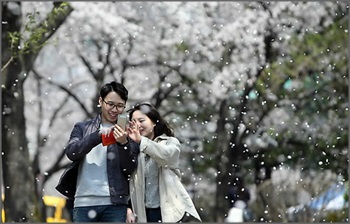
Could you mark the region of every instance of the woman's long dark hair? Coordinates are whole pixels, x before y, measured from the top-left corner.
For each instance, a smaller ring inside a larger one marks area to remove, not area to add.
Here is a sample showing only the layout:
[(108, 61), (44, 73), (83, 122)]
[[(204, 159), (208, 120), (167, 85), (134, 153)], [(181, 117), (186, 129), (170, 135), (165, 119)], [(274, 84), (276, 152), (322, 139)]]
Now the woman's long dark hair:
[(154, 138), (155, 138), (163, 134), (167, 135), (168, 136), (174, 137), (174, 133), (172, 129), (169, 125), (160, 115), (156, 108), (151, 105), (152, 104), (146, 103), (138, 103), (129, 110), (128, 109), (129, 115), (129, 120), (131, 120), (133, 113), (138, 110), (145, 114), (148, 118), (150, 118), (152, 122), (156, 125), (154, 128)]

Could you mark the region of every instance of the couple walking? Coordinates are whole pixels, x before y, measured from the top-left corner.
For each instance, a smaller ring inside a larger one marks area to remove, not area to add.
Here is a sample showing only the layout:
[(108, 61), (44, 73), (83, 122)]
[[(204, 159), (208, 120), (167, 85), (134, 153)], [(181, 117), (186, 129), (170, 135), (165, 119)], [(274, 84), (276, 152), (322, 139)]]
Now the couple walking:
[[(124, 113), (126, 103), (128, 99), (128, 90), (121, 84), (113, 81), (104, 85), (101, 89), (98, 105), (102, 112), (92, 119), (76, 123), (71, 133), (68, 143), (65, 148), (66, 155), (72, 162), (62, 175), (56, 188), (61, 193), (69, 198), (74, 199), (73, 222), (183, 222), (189, 217), (193, 217), (201, 221), (193, 202), (181, 182), (179, 169), (180, 143), (167, 123), (153, 106), (147, 103), (136, 104), (129, 111), (129, 123), (124, 130), (120, 125), (116, 124), (119, 115)], [(106, 146), (102, 144), (102, 130), (107, 128), (115, 139), (117, 143)]]

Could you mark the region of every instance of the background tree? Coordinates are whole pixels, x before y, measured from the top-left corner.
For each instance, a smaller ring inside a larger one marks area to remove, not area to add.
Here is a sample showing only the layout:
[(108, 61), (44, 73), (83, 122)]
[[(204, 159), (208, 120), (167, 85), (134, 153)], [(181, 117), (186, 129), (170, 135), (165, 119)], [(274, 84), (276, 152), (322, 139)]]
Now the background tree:
[[(329, 180), (319, 185), (317, 190), (312, 190), (302, 187), (312, 175), (301, 178), (299, 191), (309, 192), (311, 198), (315, 198), (319, 194), (327, 189), (331, 184), (339, 179), (345, 183), (348, 179), (347, 163), (348, 127), (345, 121), (348, 116), (347, 96), (348, 86), (346, 81), (348, 70), (346, 64), (348, 60), (348, 36), (347, 31), (348, 27), (346, 14), (340, 13), (333, 24), (326, 28), (322, 32), (306, 34), (303, 38), (292, 38), (290, 56), (285, 63), (273, 65), (268, 69), (267, 75), (262, 78), (257, 91), (259, 95), (264, 95), (262, 87), (268, 85), (274, 88), (278, 96), (282, 99), (280, 105), (285, 108), (284, 112), (288, 118), (278, 119), (278, 122), (284, 122), (286, 126), (275, 126), (268, 131), (268, 136), (275, 136), (276, 144), (260, 149), (258, 155), (254, 156), (257, 174), (278, 169), (283, 166), (303, 170), (302, 175), (306, 173), (318, 173), (318, 175), (325, 175), (331, 170), (339, 175), (333, 181)], [(260, 208), (255, 211), (261, 218), (276, 221), (281, 221), (276, 217), (285, 217), (285, 211), (281, 210), (271, 217), (271, 213), (275, 213), (271, 197), (265, 201), (265, 209)], [(249, 144), (250, 148), (256, 148), (259, 142), (250, 138)], [(301, 202), (289, 201), (283, 206), (288, 207), (296, 205)], [(311, 215), (305, 215), (311, 219), (303, 221), (314, 221), (315, 217)], [(266, 174), (258, 178), (263, 181)], [(258, 211), (265, 211), (265, 215)], [(283, 191), (283, 188), (274, 190)], [(336, 162), (333, 158), (338, 158)], [(277, 119), (273, 117), (268, 119)]]
[[(208, 16), (206, 23), (216, 31), (217, 35), (204, 36), (195, 25), (191, 26), (191, 31), (185, 32), (191, 34), (193, 30), (196, 34), (196, 39), (205, 46), (212, 46), (212, 43), (218, 43), (203, 55), (201, 51), (196, 51), (197, 47), (187, 44), (191, 42), (182, 36), (182, 45), (187, 47), (185, 52), (195, 52), (194, 57), (200, 57), (199, 61), (210, 64), (209, 70), (199, 70), (198, 88), (190, 90), (192, 97), (198, 92), (197, 104), (195, 108), (190, 104), (195, 112), (188, 117), (191, 123), (191, 128), (197, 124), (202, 133), (213, 126), (216, 130), (203, 136), (204, 144), (204, 160), (216, 168), (217, 181), (215, 210), (217, 221), (222, 221), (228, 208), (228, 188), (235, 184), (236, 175), (246, 177), (247, 181), (258, 183), (269, 178), (273, 167), (277, 165), (279, 161), (273, 161), (263, 158), (262, 147), (269, 144), (273, 146), (276, 142), (273, 135), (270, 135), (269, 129), (274, 127), (274, 121), (267, 118), (276, 118), (285, 107), (283, 96), (279, 95), (278, 88), (274, 89), (269, 85), (262, 86), (267, 91), (263, 94), (255, 93), (260, 78), (271, 64), (286, 60), (285, 56), (290, 46), (288, 40), (291, 33), (296, 33), (300, 39), (304, 34), (305, 27), (312, 31), (320, 29), (332, 19), (325, 12), (333, 9), (334, 5), (322, 4), (315, 4), (324, 8), (316, 19), (310, 23), (306, 22), (295, 24), (297, 20), (310, 15), (299, 13), (310, 8), (314, 3), (279, 4), (254, 2), (243, 4), (237, 3), (205, 4), (205, 9), (201, 8)], [(263, 145), (258, 147), (247, 145), (252, 138), (262, 141)], [(198, 117), (207, 124), (197, 123)], [(186, 63), (181, 63), (181, 69), (185, 69)], [(249, 163), (255, 160), (259, 166)], [(193, 24), (204, 24), (199, 21)], [(345, 11), (344, 5), (339, 6)], [(217, 18), (222, 19), (219, 24)], [(187, 101), (183, 97), (181, 102)], [(228, 35), (230, 32), (237, 35)], [(192, 75), (196, 70), (192, 69)], [(171, 63), (166, 59), (167, 64)], [(232, 15), (237, 15), (234, 19)]]

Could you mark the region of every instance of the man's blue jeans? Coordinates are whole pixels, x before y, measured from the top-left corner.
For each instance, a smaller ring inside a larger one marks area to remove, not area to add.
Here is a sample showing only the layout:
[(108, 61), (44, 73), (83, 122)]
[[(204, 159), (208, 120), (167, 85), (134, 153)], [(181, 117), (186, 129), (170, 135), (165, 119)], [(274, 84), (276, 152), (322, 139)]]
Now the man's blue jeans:
[(126, 221), (127, 205), (103, 205), (99, 206), (93, 206), (79, 207), (75, 207), (73, 210), (73, 222), (121, 222), (125, 223)]

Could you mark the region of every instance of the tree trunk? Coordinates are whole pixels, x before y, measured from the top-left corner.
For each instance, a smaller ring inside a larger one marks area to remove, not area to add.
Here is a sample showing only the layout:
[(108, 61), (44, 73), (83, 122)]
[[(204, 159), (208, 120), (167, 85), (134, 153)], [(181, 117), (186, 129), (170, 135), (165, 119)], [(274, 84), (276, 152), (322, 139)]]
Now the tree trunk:
[[(27, 145), (27, 141), (25, 133), (24, 103), (23, 88), (23, 81), (16, 81), (17, 77), (23, 76), (22, 67), (19, 58), (15, 58), (2, 73), (2, 77), (6, 88), (2, 88), (2, 152), (3, 176), (5, 195), (4, 207), (6, 215), (6, 221), (23, 222), (31, 221), (30, 216), (34, 211), (34, 179), (31, 171), (31, 167)], [(8, 25), (3, 25), (3, 31), (2, 40), (3, 46), (2, 53), (4, 57), (2, 61), (3, 66), (11, 57), (11, 53), (5, 35), (9, 32), (20, 31), (21, 25), (21, 13), (15, 13), (7, 8), (7, 4), (3, 3), (2, 11), (3, 15), (2, 21), (6, 21)], [(21, 2), (13, 3), (20, 10)]]
[[(4, 208), (6, 218), (5, 222), (25, 222), (38, 221), (36, 214), (38, 211), (36, 210), (38, 199), (35, 191), (33, 169), (28, 150), (28, 142), (26, 136), (26, 123), (24, 113), (24, 105), (23, 84), (35, 61), (40, 49), (15, 57), (8, 66), (4, 66), (13, 55), (6, 38), (9, 32), (20, 32), (22, 24), (21, 19), (21, 2), (2, 2), (2, 28), (3, 32), (2, 37), (2, 42), (3, 46), (2, 51), (2, 103), (2, 160), (3, 179), (5, 192)], [(38, 43), (44, 43), (55, 32), (72, 10), (72, 8), (66, 5), (58, 14), (51, 14), (49, 23), (38, 24), (44, 26), (48, 29), (47, 35), (43, 35)], [(55, 2), (55, 8), (60, 7), (59, 3)], [(7, 6), (12, 3), (12, 7)]]
[[(27, 145), (26, 132), (24, 113), (23, 114), (24, 108), (23, 83), (20, 82), (8, 89), (2, 89), (3, 112), (4, 110), (2, 130), (3, 135), (2, 144), (2, 148), (4, 153), (2, 157), (4, 185), (5, 189), (5, 200), (4, 204), (6, 215), (6, 221), (23, 222), (29, 222), (33, 219), (29, 217), (34, 213), (35, 198), (34, 189), (34, 179)], [(8, 68), (8, 74), (19, 74), (21, 70), (18, 61)]]
[(228, 187), (229, 178), (228, 173), (232, 170), (228, 164), (231, 162), (229, 158), (229, 151), (233, 151), (227, 145), (228, 135), (226, 134), (225, 123), (226, 125), (225, 118), (227, 118), (227, 100), (223, 100), (220, 105), (219, 116), (217, 123), (217, 143), (215, 144), (218, 148), (217, 147), (218, 152), (216, 161), (218, 161), (216, 169), (217, 169), (216, 185), (217, 187), (215, 201), (216, 199), (215, 208), (215, 222), (224, 222), (225, 214), (227, 214), (229, 205), (228, 196), (227, 198), (228, 193), (229, 185)]

